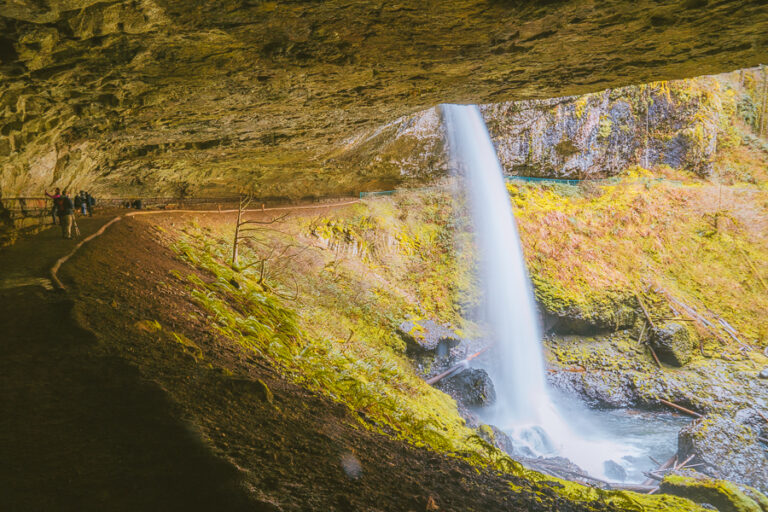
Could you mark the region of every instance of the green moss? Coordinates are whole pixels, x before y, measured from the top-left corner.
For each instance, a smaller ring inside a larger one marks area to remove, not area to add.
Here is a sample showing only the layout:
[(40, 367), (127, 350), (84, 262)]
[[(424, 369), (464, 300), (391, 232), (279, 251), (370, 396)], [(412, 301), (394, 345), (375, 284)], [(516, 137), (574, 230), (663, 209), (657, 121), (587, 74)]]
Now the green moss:
[(699, 478), (692, 478), (679, 475), (668, 475), (663, 481), (660, 488), (662, 492), (688, 498), (698, 503), (708, 503), (716, 507), (722, 512), (764, 512), (763, 506), (768, 499), (757, 490), (750, 488), (749, 492), (758, 499), (756, 500), (749, 496), (736, 485), (728, 481)]
[(605, 139), (609, 137), (612, 131), (612, 126), (613, 124), (610, 118), (606, 116), (600, 118), (598, 129), (598, 133), (599, 137)]

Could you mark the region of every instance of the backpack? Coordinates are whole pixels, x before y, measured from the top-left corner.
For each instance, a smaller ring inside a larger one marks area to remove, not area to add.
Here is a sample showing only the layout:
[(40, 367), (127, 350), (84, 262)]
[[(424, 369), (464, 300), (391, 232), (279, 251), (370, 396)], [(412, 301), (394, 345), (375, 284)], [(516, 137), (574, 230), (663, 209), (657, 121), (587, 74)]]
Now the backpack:
[(65, 205), (63, 196), (59, 196), (54, 199), (54, 203), (58, 211), (62, 211), (65, 209)]
[(74, 206), (77, 208), (80, 208), (82, 204), (82, 200), (80, 196), (75, 196), (74, 202)]

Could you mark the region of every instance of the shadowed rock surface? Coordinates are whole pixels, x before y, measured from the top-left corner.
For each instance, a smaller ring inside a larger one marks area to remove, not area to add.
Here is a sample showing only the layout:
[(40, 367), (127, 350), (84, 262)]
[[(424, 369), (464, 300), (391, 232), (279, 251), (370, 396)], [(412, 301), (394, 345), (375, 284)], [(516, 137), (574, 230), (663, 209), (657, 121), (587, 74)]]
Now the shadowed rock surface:
[(651, 330), (651, 340), (660, 360), (674, 366), (683, 366), (691, 360), (694, 343), (691, 335), (687, 328), (679, 323), (670, 322)]
[[(263, 194), (298, 196), (393, 186), (402, 180), (398, 169), (358, 169), (336, 160), (353, 136), (442, 102), (492, 102), (570, 95), (635, 83), (728, 71), (766, 61), (768, 14), (760, 1), (530, 2), (487, 1), (421, 2), (245, 2), (230, 0), (148, 0), (134, 1), (54, 0), (47, 2), (5, 2), (0, 15), (0, 108), (3, 113), (0, 143), (1, 187), (4, 195), (29, 194), (52, 182), (100, 191), (215, 194), (236, 189), (244, 181), (256, 184)], [(610, 114), (618, 120), (626, 110), (615, 106)]]
[(494, 403), (496, 399), (496, 394), (494, 385), (486, 371), (478, 368), (468, 368), (438, 382), (437, 387), (452, 396), (462, 407), (477, 407), (490, 405)]

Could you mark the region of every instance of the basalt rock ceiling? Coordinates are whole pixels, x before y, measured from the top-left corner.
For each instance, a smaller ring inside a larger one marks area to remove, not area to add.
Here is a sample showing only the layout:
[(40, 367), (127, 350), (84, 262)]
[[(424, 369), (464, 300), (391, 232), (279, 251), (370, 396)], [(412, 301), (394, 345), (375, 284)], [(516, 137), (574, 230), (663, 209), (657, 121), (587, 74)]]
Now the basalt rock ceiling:
[(345, 140), (402, 116), (443, 102), (490, 102), (578, 94), (627, 84), (721, 72), (768, 61), (768, 8), (763, 0), (601, 1), (404, 0), (397, 2), (372, 1), (148, 0), (3, 0), (0, 4), (0, 189), (1, 195), (36, 195), (46, 186), (89, 187), (104, 194), (175, 193), (216, 194), (254, 187), (264, 195), (299, 196), (393, 186), (400, 180), (396, 170), (360, 171), (343, 158)]

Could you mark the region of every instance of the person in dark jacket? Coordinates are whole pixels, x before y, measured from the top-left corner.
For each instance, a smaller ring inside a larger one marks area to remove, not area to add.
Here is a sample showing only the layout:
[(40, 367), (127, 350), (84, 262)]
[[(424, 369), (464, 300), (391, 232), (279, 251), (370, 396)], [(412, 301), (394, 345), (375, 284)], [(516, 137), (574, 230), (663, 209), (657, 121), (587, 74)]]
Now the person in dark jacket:
[(93, 213), (94, 207), (96, 203), (95, 199), (90, 193), (86, 192), (86, 199), (88, 207), (88, 215), (92, 217)]
[(74, 212), (74, 204), (71, 198), (68, 197), (66, 189), (56, 201), (56, 206), (62, 230), (62, 236), (66, 239), (72, 239), (72, 231)]
[(54, 194), (52, 195), (45, 191), (45, 195), (53, 200), (53, 205), (51, 211), (54, 226), (57, 223), (57, 214), (58, 216), (57, 207), (57, 203), (56, 205), (58, 199), (61, 195), (60, 188), (56, 188)]

